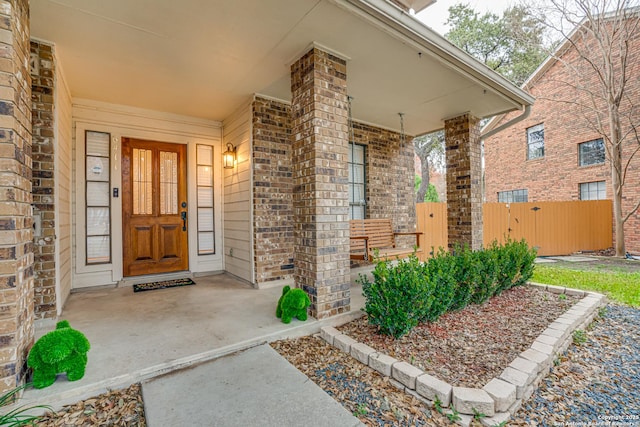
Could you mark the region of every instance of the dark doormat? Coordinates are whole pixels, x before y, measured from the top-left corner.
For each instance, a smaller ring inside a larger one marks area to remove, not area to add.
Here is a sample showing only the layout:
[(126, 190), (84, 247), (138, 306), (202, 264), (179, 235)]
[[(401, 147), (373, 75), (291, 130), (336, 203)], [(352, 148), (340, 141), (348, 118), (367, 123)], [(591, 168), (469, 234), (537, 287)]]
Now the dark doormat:
[(188, 278), (178, 279), (163, 281), (152, 282), (140, 284), (133, 285), (133, 292), (140, 292), (175, 287), (191, 285), (195, 285), (196, 284), (192, 279)]

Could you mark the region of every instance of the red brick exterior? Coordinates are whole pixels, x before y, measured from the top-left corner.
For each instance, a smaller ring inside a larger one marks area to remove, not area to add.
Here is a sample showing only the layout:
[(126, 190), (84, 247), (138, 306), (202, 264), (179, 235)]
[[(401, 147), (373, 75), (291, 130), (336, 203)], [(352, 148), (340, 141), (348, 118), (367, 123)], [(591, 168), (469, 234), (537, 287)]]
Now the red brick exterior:
[[(497, 192), (522, 189), (528, 189), (528, 201), (563, 201), (580, 199), (579, 184), (587, 182), (606, 181), (607, 198), (612, 198), (611, 169), (608, 159), (604, 164), (583, 167), (579, 167), (578, 144), (602, 137), (588, 125), (587, 118), (593, 119), (593, 114), (585, 111), (574, 105), (556, 101), (578, 99), (584, 102), (586, 97), (560, 82), (575, 79), (562, 63), (556, 62), (530, 82), (526, 88), (537, 99), (528, 118), (485, 140), (485, 196), (487, 202), (497, 202)], [(640, 123), (640, 113), (637, 109), (640, 98), (640, 39), (632, 40), (631, 47), (628, 93), (636, 109), (631, 109), (628, 104), (623, 107), (622, 114), (631, 116), (634, 123)], [(640, 153), (637, 153), (628, 169), (627, 182), (623, 189), (623, 217), (640, 199)], [(527, 142), (526, 129), (544, 122), (544, 158), (527, 160)], [(625, 242), (627, 251), (640, 253), (640, 212), (636, 211), (625, 225)], [(639, 141), (629, 141), (623, 148), (624, 157), (638, 147)], [(565, 53), (563, 60), (576, 64), (577, 55), (573, 48)], [(585, 68), (584, 75), (591, 79), (589, 86), (597, 87), (594, 74)], [(498, 124), (504, 123), (522, 113), (514, 112), (503, 117)]]

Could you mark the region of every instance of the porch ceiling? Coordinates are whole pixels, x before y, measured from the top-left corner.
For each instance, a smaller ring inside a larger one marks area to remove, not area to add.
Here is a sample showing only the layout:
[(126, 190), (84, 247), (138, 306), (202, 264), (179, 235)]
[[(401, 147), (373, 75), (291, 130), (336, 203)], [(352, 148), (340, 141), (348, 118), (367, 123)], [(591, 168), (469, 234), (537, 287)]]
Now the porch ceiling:
[(31, 0), (31, 35), (55, 44), (72, 96), (215, 120), (224, 120), (255, 92), (285, 100), (290, 100), (289, 66), (313, 41), (347, 57), (348, 91), (354, 97), (353, 110), (356, 119), (395, 129), (399, 128), (399, 112), (405, 113), (405, 130), (412, 135), (441, 128), (443, 119), (468, 111), (482, 117), (519, 108), (533, 99), (465, 56), (417, 21), (383, 0), (211, 0), (207, 1), (189, 0)]

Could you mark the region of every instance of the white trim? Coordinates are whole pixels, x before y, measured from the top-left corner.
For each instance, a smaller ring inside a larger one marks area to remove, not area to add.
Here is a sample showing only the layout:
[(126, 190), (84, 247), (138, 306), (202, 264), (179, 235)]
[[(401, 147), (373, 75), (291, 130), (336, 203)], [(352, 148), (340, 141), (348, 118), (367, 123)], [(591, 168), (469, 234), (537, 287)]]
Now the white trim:
[[(224, 186), (221, 171), (217, 171), (214, 186), (214, 207), (216, 238), (216, 255), (198, 256), (194, 236), (197, 232), (197, 207), (194, 189), (190, 188), (195, 185), (195, 144), (206, 144), (214, 147), (214, 158), (219, 157), (222, 140), (222, 126), (220, 122), (181, 116), (119, 105), (108, 104), (95, 101), (73, 99), (73, 119), (75, 127), (75, 162), (74, 189), (75, 200), (74, 247), (75, 267), (73, 273), (73, 289), (115, 284), (123, 279), (122, 199), (121, 154), (121, 139), (126, 137), (187, 145), (187, 176), (189, 224), (189, 270), (186, 274), (204, 271), (217, 271), (223, 269), (222, 215)], [(111, 139), (111, 196), (111, 221), (112, 259), (110, 264), (86, 265), (85, 242), (85, 221), (84, 168), (78, 165), (84, 164), (84, 134), (86, 130), (109, 132)], [(113, 197), (112, 188), (120, 189), (120, 197)]]

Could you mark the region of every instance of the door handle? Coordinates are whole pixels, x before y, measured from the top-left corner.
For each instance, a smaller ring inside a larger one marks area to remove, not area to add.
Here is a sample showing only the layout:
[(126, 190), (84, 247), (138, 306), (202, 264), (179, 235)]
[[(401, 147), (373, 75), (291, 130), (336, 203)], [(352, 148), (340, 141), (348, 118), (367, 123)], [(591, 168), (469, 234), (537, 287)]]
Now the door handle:
[(186, 231), (187, 211), (182, 211), (181, 214), (181, 218), (183, 222), (183, 224), (182, 231)]

